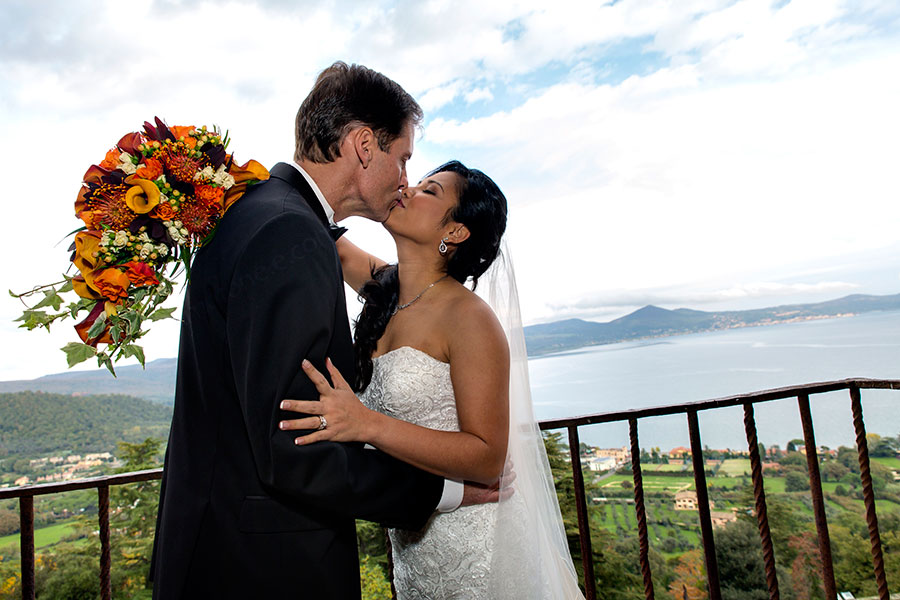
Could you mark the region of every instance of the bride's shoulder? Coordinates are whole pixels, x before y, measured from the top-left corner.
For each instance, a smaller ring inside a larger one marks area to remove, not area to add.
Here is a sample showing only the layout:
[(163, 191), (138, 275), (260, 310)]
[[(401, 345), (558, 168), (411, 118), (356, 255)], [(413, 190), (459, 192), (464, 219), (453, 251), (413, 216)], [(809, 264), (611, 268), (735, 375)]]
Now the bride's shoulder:
[(493, 345), (497, 343), (506, 346), (506, 338), (499, 321), (489, 304), (479, 296), (461, 284), (453, 300), (447, 303), (447, 313), (442, 321), (452, 329), (453, 335), (450, 339), (463, 340), (468, 344), (475, 342)]

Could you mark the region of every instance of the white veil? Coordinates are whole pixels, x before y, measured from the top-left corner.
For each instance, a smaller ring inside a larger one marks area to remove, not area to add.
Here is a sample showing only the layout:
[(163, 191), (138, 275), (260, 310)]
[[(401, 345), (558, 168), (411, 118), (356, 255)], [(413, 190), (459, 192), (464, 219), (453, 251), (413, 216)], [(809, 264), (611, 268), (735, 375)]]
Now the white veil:
[(499, 255), (483, 278), (489, 302), (496, 314), (508, 338), (510, 350), (510, 419), (507, 458), (512, 464), (515, 478), (512, 484), (514, 494), (499, 502), (490, 576), (491, 598), (517, 600), (583, 600), (569, 550), (553, 481), (542, 437), (534, 417), (529, 382), (527, 356), (514, 271), (508, 247), (504, 241)]

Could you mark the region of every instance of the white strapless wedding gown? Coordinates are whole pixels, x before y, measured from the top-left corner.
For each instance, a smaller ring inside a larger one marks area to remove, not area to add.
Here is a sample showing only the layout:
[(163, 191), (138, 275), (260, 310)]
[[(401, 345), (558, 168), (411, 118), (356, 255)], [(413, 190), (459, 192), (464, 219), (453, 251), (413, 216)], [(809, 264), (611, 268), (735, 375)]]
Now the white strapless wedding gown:
[[(434, 515), (421, 531), (389, 529), (394, 568), (394, 582), (399, 600), (489, 600), (488, 588), (497, 504), (462, 507), (452, 512)], [(442, 362), (419, 350), (404, 346), (375, 358), (371, 382), (359, 399), (369, 408), (402, 420), (437, 430), (460, 431), (449, 364)]]

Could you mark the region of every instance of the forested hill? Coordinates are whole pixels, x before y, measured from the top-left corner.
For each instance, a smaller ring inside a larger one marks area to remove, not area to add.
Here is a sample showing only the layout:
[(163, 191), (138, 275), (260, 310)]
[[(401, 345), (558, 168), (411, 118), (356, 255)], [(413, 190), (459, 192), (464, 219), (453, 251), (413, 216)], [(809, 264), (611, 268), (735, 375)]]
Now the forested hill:
[(618, 319), (603, 323), (572, 319), (525, 327), (525, 336), (529, 355), (533, 356), (573, 349), (585, 346), (605, 344), (637, 339), (759, 325), (764, 325), (856, 314), (880, 310), (900, 310), (900, 294), (879, 296), (857, 294), (825, 302), (810, 304), (786, 305), (759, 309), (736, 311), (709, 312), (686, 309), (670, 310), (650, 305)]
[(117, 377), (113, 377), (105, 368), (81, 371), (71, 371), (48, 375), (31, 380), (0, 381), (0, 392), (13, 392), (31, 390), (39, 390), (51, 393), (66, 394), (105, 394), (126, 395), (171, 405), (174, 400), (175, 374), (177, 363), (175, 357), (147, 362), (145, 370), (138, 365), (116, 367)]
[(0, 393), (0, 458), (25, 457), (31, 458), (50, 453), (77, 453), (114, 451), (118, 441), (138, 442), (150, 437), (167, 439), (172, 413), (171, 407), (127, 396), (113, 395), (75, 396), (26, 391), (14, 393)]

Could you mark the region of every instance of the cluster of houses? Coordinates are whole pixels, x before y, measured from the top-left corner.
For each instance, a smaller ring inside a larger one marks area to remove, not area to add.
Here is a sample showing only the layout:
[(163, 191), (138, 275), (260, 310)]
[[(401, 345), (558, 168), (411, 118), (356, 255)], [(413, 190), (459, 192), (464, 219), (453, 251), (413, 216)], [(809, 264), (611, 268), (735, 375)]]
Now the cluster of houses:
[(100, 453), (91, 453), (83, 455), (75, 454), (64, 456), (58, 456), (44, 457), (30, 460), (29, 464), (32, 469), (47, 472), (33, 478), (26, 475), (17, 478), (12, 484), (17, 487), (32, 484), (66, 481), (81, 478), (99, 467), (112, 464), (116, 459), (109, 451)]

